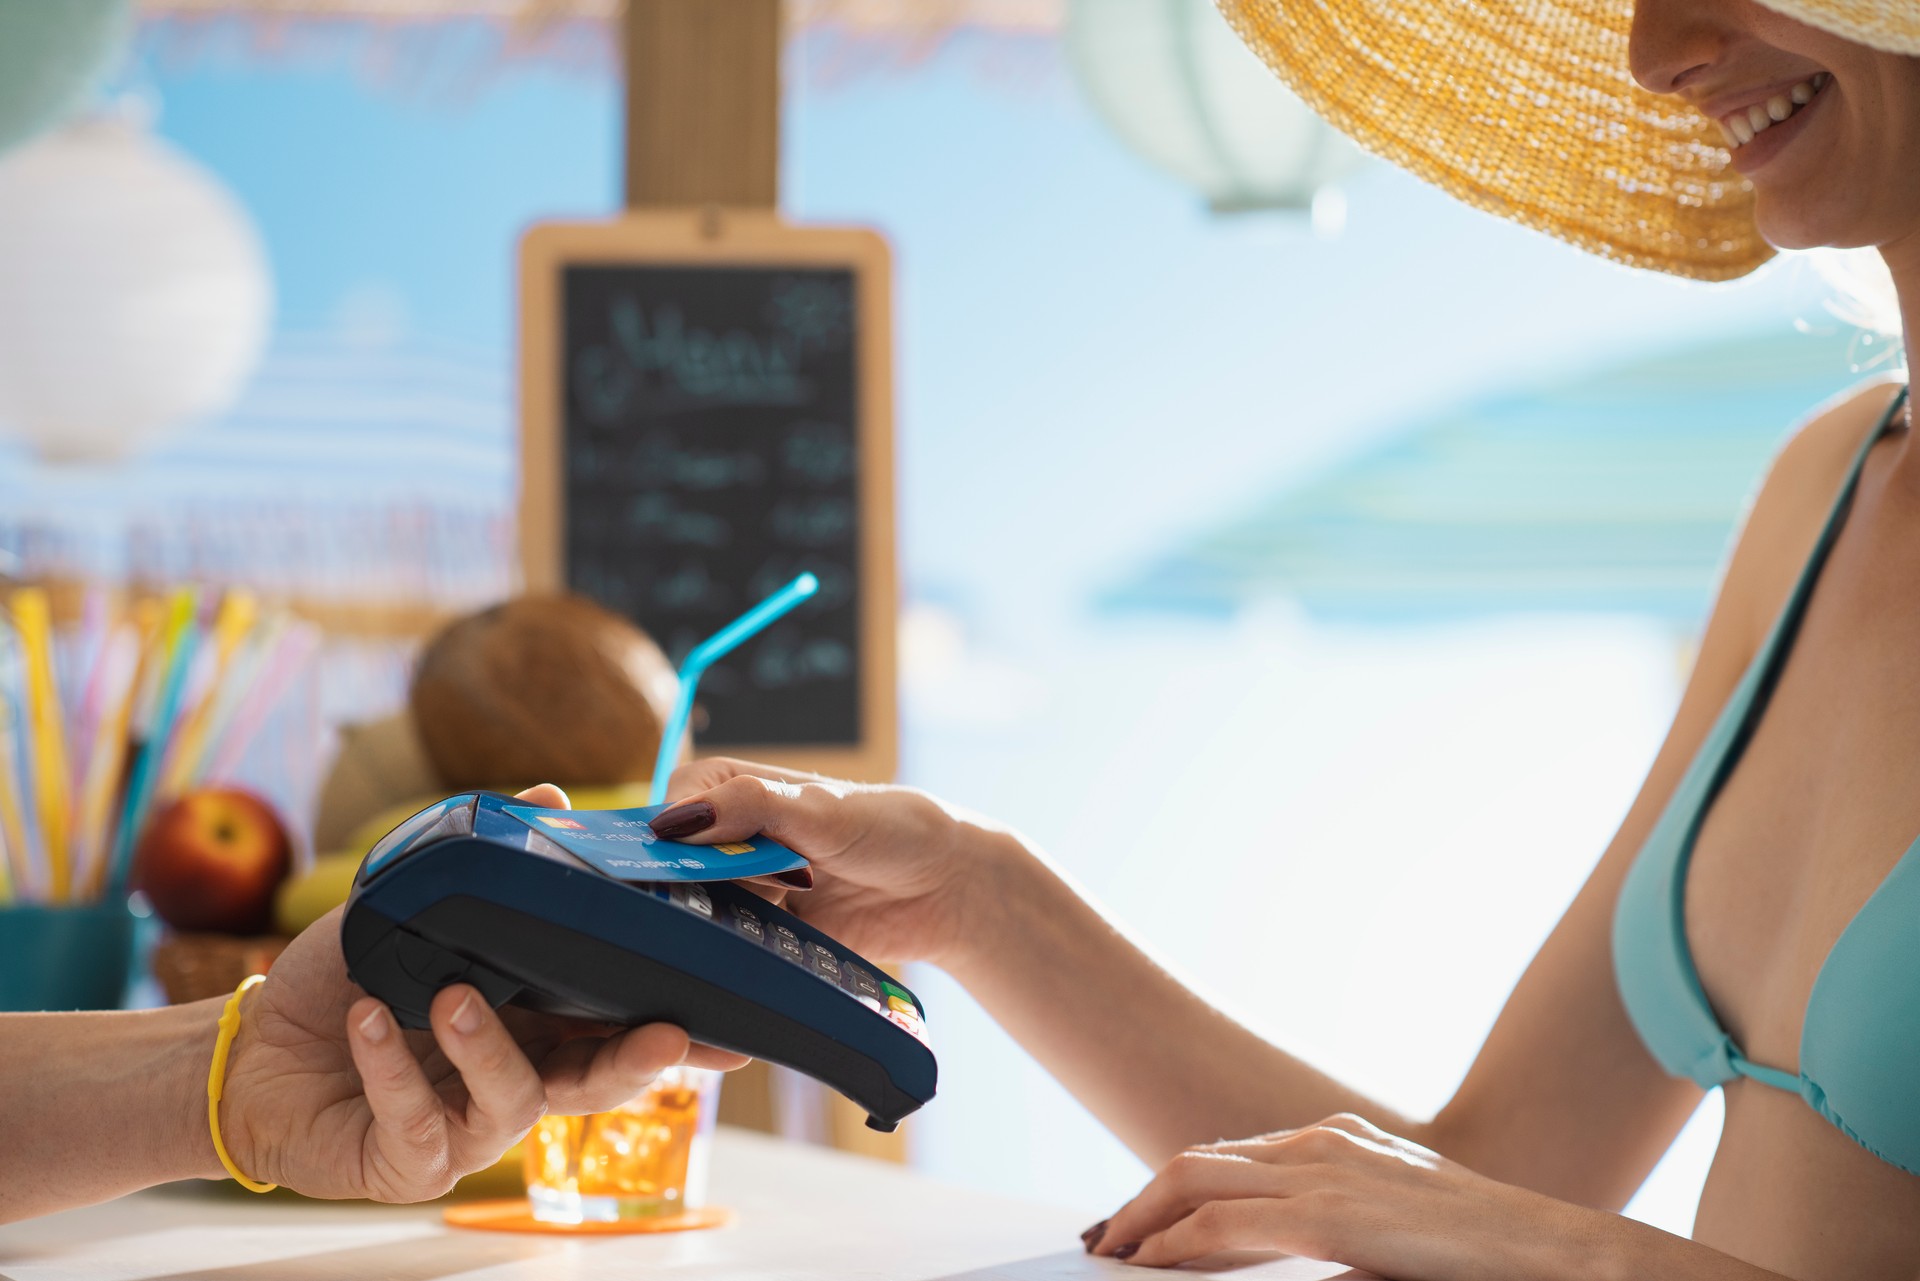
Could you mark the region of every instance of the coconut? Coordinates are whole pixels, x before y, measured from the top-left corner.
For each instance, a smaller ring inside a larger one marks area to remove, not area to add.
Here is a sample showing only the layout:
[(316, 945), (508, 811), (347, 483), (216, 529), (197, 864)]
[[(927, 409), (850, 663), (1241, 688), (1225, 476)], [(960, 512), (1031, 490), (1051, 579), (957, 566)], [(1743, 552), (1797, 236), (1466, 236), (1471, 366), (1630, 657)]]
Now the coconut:
[(633, 623), (580, 596), (564, 594), (521, 597), (451, 623), (426, 646), (413, 679), (409, 704), (426, 752), (446, 786), (456, 788), (551, 782), (563, 785), (608, 785), (649, 777), (676, 691), (676, 677), (660, 647)]

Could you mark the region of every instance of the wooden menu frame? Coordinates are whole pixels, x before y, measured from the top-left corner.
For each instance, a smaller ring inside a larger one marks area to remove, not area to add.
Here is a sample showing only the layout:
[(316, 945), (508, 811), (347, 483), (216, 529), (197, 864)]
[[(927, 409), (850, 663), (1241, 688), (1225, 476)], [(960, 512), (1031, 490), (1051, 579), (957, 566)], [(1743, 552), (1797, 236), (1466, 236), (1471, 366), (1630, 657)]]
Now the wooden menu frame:
[(857, 485), (860, 528), (858, 542), (860, 703), (857, 745), (727, 745), (728, 755), (862, 782), (892, 781), (898, 762), (897, 633), (890, 255), (885, 239), (870, 229), (790, 226), (769, 211), (705, 209), (631, 212), (604, 222), (537, 224), (522, 237), (519, 260), (519, 384), (520, 456), (519, 536), (524, 582), (530, 591), (565, 589), (562, 348), (564, 343), (562, 272), (574, 265), (834, 268), (852, 271), (855, 283)]

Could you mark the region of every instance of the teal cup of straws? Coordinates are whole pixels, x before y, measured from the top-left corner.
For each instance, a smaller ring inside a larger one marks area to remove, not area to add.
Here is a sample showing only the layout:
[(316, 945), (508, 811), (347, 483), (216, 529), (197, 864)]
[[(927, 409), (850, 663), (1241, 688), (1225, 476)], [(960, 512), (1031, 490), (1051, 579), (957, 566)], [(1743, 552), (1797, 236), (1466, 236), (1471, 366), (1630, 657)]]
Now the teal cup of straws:
[(137, 919), (122, 900), (73, 905), (16, 904), (0, 907), (0, 1011), (98, 1010), (120, 1008), (125, 1000), (130, 978)]

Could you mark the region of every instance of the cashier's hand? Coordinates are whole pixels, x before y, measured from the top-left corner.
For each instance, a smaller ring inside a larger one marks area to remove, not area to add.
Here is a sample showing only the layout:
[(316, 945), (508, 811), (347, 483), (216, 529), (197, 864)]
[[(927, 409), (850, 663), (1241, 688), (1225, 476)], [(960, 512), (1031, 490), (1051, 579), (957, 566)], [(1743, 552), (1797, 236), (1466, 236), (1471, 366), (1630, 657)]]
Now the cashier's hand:
[(1011, 835), (913, 788), (857, 784), (728, 758), (708, 758), (683, 766), (670, 779), (667, 798), (675, 805), (652, 820), (654, 831), (671, 839), (703, 844), (739, 840), (762, 833), (808, 857), (817, 876), (812, 890), (790, 897), (777, 887), (758, 884), (754, 888), (860, 953), (892, 963), (919, 960), (947, 963), (957, 940), (966, 937), (967, 894), (977, 887), (977, 860), (997, 844), (1012, 841)]
[(1090, 1253), (1146, 1266), (1171, 1267), (1221, 1252), (1276, 1251), (1344, 1264), (1376, 1275), (1418, 1281), (1485, 1281), (1489, 1278), (1563, 1276), (1578, 1273), (1574, 1260), (1644, 1226), (1487, 1178), (1345, 1113), (1301, 1129), (1191, 1148), (1172, 1159), (1133, 1200), (1082, 1236)]
[[(294, 940), (242, 1005), (242, 1023), (230, 1058), (221, 1111), (222, 1136), (241, 1171), (256, 1180), (279, 1183), (310, 1196), (412, 1202), (439, 1196), (463, 1175), (490, 1166), (546, 1113), (575, 1114), (606, 1110), (634, 1097), (664, 1068), (682, 1063), (725, 1069), (745, 1063), (739, 1056), (692, 1045), (679, 1027), (657, 1024), (626, 1030), (507, 1008), (498, 1013), (469, 985), (446, 987), (432, 1001), (430, 1033), (403, 1031), (385, 1005), (356, 986), (346, 974), (337, 910), (323, 917)], [(562, 808), (568, 800), (559, 789), (544, 785), (520, 794), (535, 805)]]

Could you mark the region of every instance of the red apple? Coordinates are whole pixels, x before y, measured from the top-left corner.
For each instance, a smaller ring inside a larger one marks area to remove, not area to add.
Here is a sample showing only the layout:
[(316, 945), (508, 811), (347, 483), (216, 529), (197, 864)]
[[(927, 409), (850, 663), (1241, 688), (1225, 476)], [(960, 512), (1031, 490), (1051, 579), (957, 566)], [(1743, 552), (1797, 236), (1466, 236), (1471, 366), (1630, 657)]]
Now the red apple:
[(275, 889), (291, 870), (291, 847), (285, 828), (267, 803), (247, 792), (233, 789), (210, 789), (186, 793), (152, 817), (135, 852), (134, 885), (147, 895), (156, 913), (177, 930), (256, 934), (270, 930)]

